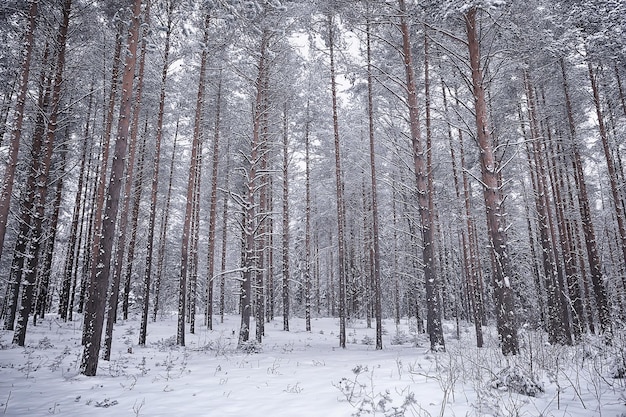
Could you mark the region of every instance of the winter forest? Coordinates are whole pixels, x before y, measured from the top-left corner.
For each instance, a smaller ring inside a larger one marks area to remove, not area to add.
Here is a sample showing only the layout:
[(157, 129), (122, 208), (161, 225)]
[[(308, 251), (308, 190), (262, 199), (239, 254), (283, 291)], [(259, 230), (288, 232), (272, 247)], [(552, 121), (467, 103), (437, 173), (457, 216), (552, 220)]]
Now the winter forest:
[(626, 2), (622, 0), (420, 0), (4, 0), (0, 10), (0, 406), (3, 415), (170, 415), (177, 410), (188, 415), (411, 416), (626, 416)]

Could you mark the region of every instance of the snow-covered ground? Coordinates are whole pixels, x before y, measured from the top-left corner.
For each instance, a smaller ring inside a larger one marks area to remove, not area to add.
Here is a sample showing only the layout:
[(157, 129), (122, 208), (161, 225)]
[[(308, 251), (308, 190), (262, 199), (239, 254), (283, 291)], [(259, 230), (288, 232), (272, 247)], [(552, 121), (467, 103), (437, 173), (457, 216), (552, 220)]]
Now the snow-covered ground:
[[(137, 347), (139, 320), (133, 319), (116, 325), (112, 361), (100, 361), (97, 377), (85, 377), (78, 372), (82, 351), (80, 344), (81, 328), (79, 322), (62, 322), (50, 316), (36, 327), (29, 326), (26, 349), (11, 346), (12, 332), (0, 331), (0, 415), (13, 416), (253, 416), (270, 417), (293, 416), (550, 416), (626, 416), (626, 379), (615, 378), (616, 363), (623, 360), (624, 334), (609, 349), (591, 338), (575, 348), (548, 346), (538, 333), (522, 332), (523, 353), (511, 361), (499, 354), (493, 334), (487, 335), (487, 348), (475, 349), (471, 324), (462, 325), (458, 340), (454, 323), (446, 324), (447, 353), (430, 353), (426, 335), (415, 336), (415, 323), (404, 320), (398, 328), (391, 320), (384, 323), (384, 351), (374, 350), (374, 329), (368, 329), (361, 319), (349, 323), (347, 349), (338, 348), (338, 320), (326, 318), (314, 319), (312, 332), (304, 332), (304, 320), (291, 318), (291, 332), (283, 332), (281, 317), (266, 325), (266, 335), (259, 352), (243, 352), (236, 349), (239, 317), (229, 315), (223, 324), (217, 321), (212, 332), (199, 325), (195, 335), (187, 334), (187, 347), (175, 346), (176, 319), (175, 315), (150, 324), (147, 347)], [(497, 383), (504, 378), (502, 369), (512, 369), (518, 377), (525, 389), (536, 396), (518, 394)], [(533, 385), (527, 377), (532, 377), (539, 385)]]

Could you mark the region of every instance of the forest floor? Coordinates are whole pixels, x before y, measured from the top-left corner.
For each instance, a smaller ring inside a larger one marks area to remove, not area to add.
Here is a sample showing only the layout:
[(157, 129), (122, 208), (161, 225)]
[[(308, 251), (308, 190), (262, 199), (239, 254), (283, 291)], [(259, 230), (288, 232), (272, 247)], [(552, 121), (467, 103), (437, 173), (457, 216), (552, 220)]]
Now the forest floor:
[(223, 324), (216, 320), (213, 331), (207, 331), (199, 315), (196, 334), (187, 334), (187, 347), (175, 345), (176, 314), (149, 324), (148, 344), (144, 347), (137, 346), (139, 320), (135, 318), (116, 324), (111, 362), (100, 360), (97, 376), (87, 377), (79, 374), (81, 325), (79, 321), (63, 322), (50, 315), (35, 327), (30, 324), (25, 349), (11, 344), (12, 332), (0, 331), (0, 415), (13, 416), (244, 416), (248, 417), (313, 416), (580, 416), (626, 417), (625, 334), (616, 336), (614, 345), (608, 348), (593, 337), (574, 347), (550, 346), (542, 333), (524, 331), (520, 333), (523, 353), (514, 358), (505, 358), (499, 352), (493, 330), (486, 337), (486, 348), (476, 349), (472, 325), (461, 324), (458, 338), (454, 323), (445, 324), (446, 353), (430, 353), (427, 336), (415, 333), (415, 322), (404, 320), (398, 327), (390, 320), (384, 321), (384, 350), (376, 352), (374, 343), (375, 332), (362, 320), (349, 321), (347, 349), (338, 348), (338, 320), (330, 318), (313, 319), (311, 332), (304, 331), (304, 319), (291, 318), (291, 332), (282, 331), (282, 317), (267, 324), (263, 345), (249, 344), (247, 353), (237, 349), (238, 316), (227, 316)]

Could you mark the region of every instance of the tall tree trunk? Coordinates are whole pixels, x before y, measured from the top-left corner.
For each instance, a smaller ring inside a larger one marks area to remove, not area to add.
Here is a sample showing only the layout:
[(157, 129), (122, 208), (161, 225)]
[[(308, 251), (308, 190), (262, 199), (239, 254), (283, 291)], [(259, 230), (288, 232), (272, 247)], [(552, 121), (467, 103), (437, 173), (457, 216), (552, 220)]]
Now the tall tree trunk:
[(31, 226), (35, 201), (36, 180), (40, 169), (42, 156), (41, 156), (46, 126), (45, 118), (49, 108), (52, 81), (47, 64), (50, 47), (46, 44), (39, 83), (38, 104), (39, 111), (36, 118), (32, 141), (30, 148), (30, 164), (26, 181), (25, 187), (22, 193), (20, 209), (18, 236), (14, 246), (13, 257), (9, 274), (9, 279), (5, 300), (5, 321), (4, 326), (5, 330), (14, 330), (21, 284), (28, 247), (31, 236)]
[(208, 55), (207, 47), (209, 36), (209, 29), (210, 17), (208, 13), (205, 17), (201, 59), (195, 115), (193, 139), (190, 165), (187, 186), (185, 215), (183, 228), (181, 254), (181, 262), (179, 282), (178, 322), (177, 335), (177, 344), (181, 346), (185, 346), (185, 316), (187, 293), (186, 295), (189, 260), (189, 248), (191, 228), (191, 223), (195, 185), (195, 179), (197, 170), (200, 136), (201, 136), (202, 114), (204, 99), (206, 70)]
[[(620, 194), (620, 188), (618, 182), (618, 173), (615, 167), (613, 156), (609, 145), (607, 133), (600, 101), (599, 90), (597, 83), (597, 76), (594, 72), (591, 62), (588, 62), (588, 68), (594, 100), (599, 131), (608, 171), (610, 185), (618, 228), (622, 253), (622, 261), (626, 263), (626, 222), (624, 210)], [(611, 333), (611, 326), (610, 313), (607, 306), (607, 315), (601, 313), (600, 318), (603, 332)]]
[(72, 280), (75, 270), (75, 258), (77, 258), (77, 239), (79, 239), (79, 228), (80, 214), (83, 207), (82, 195), (85, 190), (85, 177), (88, 157), (87, 150), (91, 147), (89, 138), (90, 134), (90, 127), (93, 99), (94, 88), (92, 83), (90, 90), (90, 94), (85, 126), (79, 173), (70, 229), (65, 264), (62, 279), (61, 290), (58, 313), (63, 321), (67, 320), (70, 301), (70, 293), (72, 285)]
[[(457, 159), (453, 140), (452, 125), (448, 121), (447, 129), (452, 165), (453, 179), (455, 186), (456, 197), (459, 201), (463, 200), (463, 207), (461, 210), (461, 216), (465, 221), (465, 229), (462, 228), (461, 239), (467, 286), (468, 302), (471, 306), (476, 336), (476, 343), (479, 348), (483, 347), (484, 342), (482, 328), (482, 305), (479, 285), (476, 270), (477, 266), (475, 256), (473, 230), (473, 220), (471, 210), (471, 199), (468, 180), (464, 165), (465, 161), (464, 154), (463, 132), (459, 128), (458, 132), (461, 168), (463, 183), (463, 195), (461, 195), (461, 186), (458, 176)], [(444, 109), (444, 113), (448, 118), (448, 105), (446, 89), (442, 78), (442, 96)]]
[(371, 48), (370, 21), (368, 16), (366, 34), (367, 60), (368, 100), (368, 125), (369, 133), (370, 161), (372, 220), (373, 280), (374, 300), (374, 314), (376, 321), (376, 350), (380, 350), (383, 348), (382, 339), (382, 322), (381, 277), (380, 256), (379, 233), (378, 205), (375, 154), (375, 136), (374, 119), (373, 96), (373, 86), (371, 56)]
[[(135, 188), (133, 192), (134, 204), (132, 213), (131, 240), (128, 246), (128, 256), (131, 260), (127, 265), (127, 273), (125, 279), (123, 306), (123, 317), (125, 321), (128, 317), (130, 287), (132, 264), (135, 249), (137, 216), (141, 199), (143, 176), (143, 164), (145, 157), (145, 150), (147, 135), (148, 120), (146, 119), (144, 129), (144, 136), (142, 142), (137, 170), (137, 180), (133, 174), (133, 170), (135, 155), (134, 153), (140, 128), (139, 121), (142, 104), (143, 89), (146, 58), (148, 46), (148, 40), (150, 21), (150, 10), (151, 0), (147, 0), (144, 12), (144, 20), (142, 23), (142, 29), (141, 38), (142, 42), (137, 77), (137, 82), (131, 127), (130, 138), (132, 152), (128, 159), (128, 165), (126, 179), (127, 183), (135, 180)], [(118, 250), (123, 254), (127, 229), (127, 206), (122, 215), (119, 228), (120, 232), (120, 238), (118, 241)], [(113, 317), (115, 321), (117, 317), (117, 303), (115, 304)], [(119, 293), (119, 282), (113, 287), (113, 291)], [(126, 187), (125, 192), (129, 191), (131, 187)], [(121, 264), (121, 257), (118, 262)], [(118, 274), (118, 279), (122, 276)]]
[(2, 184), (0, 188), (0, 258), (2, 253), (7, 225), (16, 169), (17, 167), (19, 147), (23, 128), (23, 122), (27, 95), (29, 90), (28, 85), (32, 53), (34, 42), (34, 34), (37, 21), (39, 0), (30, 0), (30, 5), (28, 15), (28, 23), (25, 35), (23, 50), (24, 59), (21, 68), (20, 78), (16, 103), (14, 111), (14, 115), (13, 128), (7, 156), (7, 165), (5, 169)]
[(35, 324), (38, 317), (43, 318), (48, 308), (48, 304), (52, 264), (55, 247), (55, 243), (60, 210), (62, 200), (65, 170), (67, 149), (70, 136), (69, 129), (69, 124), (66, 125), (65, 139), (61, 151), (61, 160), (58, 168), (52, 214), (46, 235), (47, 241), (45, 246), (43, 264), (39, 267), (40, 281), (37, 290), (37, 295), (35, 301), (33, 324)]
[(570, 138), (572, 142), (574, 176), (578, 192), (579, 209), (582, 222), (588, 261), (591, 275), (591, 279), (600, 321), (600, 327), (602, 332), (611, 332), (611, 322), (607, 296), (603, 281), (603, 276), (601, 260), (598, 252), (594, 228), (591, 218), (591, 214), (583, 168), (582, 159), (578, 149), (577, 138), (565, 68), (565, 64), (562, 58), (560, 62), (563, 79), (563, 84), (567, 117), (570, 134)]
[(158, 190), (161, 146), (163, 134), (163, 123), (165, 110), (166, 86), (169, 64), (170, 41), (173, 23), (173, 10), (175, 5), (174, 1), (169, 0), (167, 4), (167, 24), (165, 34), (165, 41), (159, 100), (159, 106), (157, 124), (155, 142), (155, 154), (154, 158), (151, 185), (151, 193), (146, 255), (145, 266), (143, 280), (143, 290), (144, 298), (142, 304), (142, 314), (139, 338), (139, 345), (144, 346), (146, 342), (151, 282), (153, 250), (154, 242), (154, 233), (156, 218), (156, 209)]
[(498, 333), (500, 337), (502, 353), (506, 355), (516, 355), (519, 351), (517, 328), (515, 321), (513, 291), (511, 287), (512, 271), (508, 252), (505, 219), (502, 191), (498, 179), (499, 173), (493, 147), (493, 141), (487, 115), (487, 105), (485, 97), (483, 73), (481, 68), (480, 43), (476, 21), (477, 8), (472, 7), (465, 14), (467, 41), (471, 69), (477, 133), (477, 141), (480, 151), (481, 174), (483, 186), (483, 192), (486, 210), (487, 226), (492, 254), (494, 289), (496, 308)]
[(146, 119), (143, 132), (141, 146), (139, 152), (139, 159), (137, 163), (137, 175), (134, 179), (134, 185), (132, 193), (133, 199), (133, 204), (131, 214), (130, 239), (128, 245), (126, 264), (126, 269), (124, 279), (124, 288), (122, 304), (122, 316), (124, 320), (128, 320), (129, 308), (129, 301), (131, 289), (132, 275), (135, 257), (138, 229), (139, 211), (143, 189), (144, 165), (146, 150), (145, 151), (148, 133), (148, 120)]
[[(220, 281), (220, 297), (219, 301), (220, 323), (224, 323), (225, 303), (225, 293), (226, 287), (225, 283), (226, 261), (227, 244), (228, 224), (228, 198), (224, 196), (223, 200), (222, 217), (221, 250)], [(226, 151), (226, 165), (225, 169), (226, 173), (224, 184), (225, 189), (228, 189), (230, 181), (230, 139), (228, 137)]]
[(49, 172), (51, 166), (58, 120), (65, 62), (66, 43), (70, 18), (71, 0), (65, 0), (63, 4), (62, 17), (56, 44), (58, 49), (57, 54), (56, 71), (54, 77), (50, 110), (50, 114), (48, 118), (44, 147), (41, 161), (38, 171), (33, 173), (36, 175), (35, 184), (35, 203), (31, 234), (28, 250), (29, 255), (25, 263), (25, 287), (22, 293), (21, 305), (14, 336), (13, 343), (24, 347), (27, 324), (33, 304), (34, 289), (42, 235), (42, 226), (45, 215), (45, 206), (47, 194)]
[[(283, 113), (283, 130), (282, 197), (282, 294), (283, 316), (283, 331), (289, 331), (290, 299), (289, 295), (290, 291), (290, 265), (289, 248), (290, 240), (289, 225), (290, 221), (289, 204), (289, 170), (288, 147), (289, 140), (288, 131), (287, 106), (285, 102)], [(310, 269), (310, 170), (309, 115), (309, 100), (307, 100), (305, 115), (305, 131), (304, 135), (305, 145), (305, 250), (306, 254), (305, 263), (305, 279), (310, 279), (309, 273)], [(306, 330), (310, 332), (310, 311), (305, 311), (305, 322)]]
[[(424, 149), (421, 137), (416, 87), (414, 74), (408, 23), (406, 21), (406, 10), (404, 0), (399, 0), (400, 12), (400, 28), (403, 40), (402, 53), (404, 62), (407, 91), (407, 102), (409, 109), (409, 117), (413, 159), (418, 197), (418, 202), (422, 239), (422, 253), (427, 306), (427, 328), (429, 333), (431, 350), (436, 351), (445, 350), (438, 291), (439, 284), (435, 269), (433, 208), (431, 182), (426, 152), (431, 152), (428, 148)], [(425, 65), (425, 81), (428, 85), (428, 66)], [(427, 124), (427, 142), (430, 137), (430, 126)], [(428, 96), (426, 106), (428, 110), (430, 105)], [(431, 118), (427, 117), (428, 124)]]
[[(100, 168), (96, 174), (96, 178), (92, 198), (92, 209), (88, 224), (87, 239), (84, 260), (84, 271), (93, 270), (92, 254), (96, 253), (100, 243), (100, 236), (102, 224), (102, 214), (104, 207), (105, 200), (106, 178), (110, 148), (110, 140), (114, 119), (114, 115), (119, 79), (120, 68), (122, 63), (121, 56), (121, 52), (123, 40), (124, 26), (120, 21), (116, 37), (115, 50), (113, 58), (113, 63), (107, 111), (104, 120), (104, 133), (100, 143), (101, 147), (100, 162)], [(82, 314), (88, 289), (91, 284), (91, 277), (88, 279), (82, 279), (81, 283), (78, 312)], [(83, 344), (85, 344), (86, 338), (87, 326), (83, 326)]]
[(198, 275), (198, 249), (199, 237), (201, 181), (202, 176), (203, 158), (201, 150), (203, 146), (202, 139), (199, 145), (198, 160), (196, 168), (195, 188), (193, 198), (192, 220), (191, 231), (191, 259), (189, 269), (190, 273), (188, 298), (188, 319), (190, 326), (190, 333), (195, 335), (195, 322), (197, 295)]
[[(106, 301), (106, 294), (108, 289), (113, 243), (115, 236), (116, 225), (128, 138), (133, 82), (135, 71), (141, 9), (141, 0), (134, 0), (133, 14), (128, 33), (127, 46), (124, 73), (122, 80), (122, 95), (117, 135), (112, 166), (109, 180), (109, 184), (103, 218), (97, 216), (93, 246), (94, 261), (92, 264), (88, 298), (85, 311), (85, 346), (81, 366), (81, 373), (87, 376), (92, 376), (96, 374), (102, 334)], [(107, 171), (103, 170), (102, 175)]]
[(165, 202), (165, 206), (161, 221), (159, 235), (159, 248), (157, 256), (157, 268), (154, 292), (155, 292), (152, 318), (153, 322), (156, 322), (160, 301), (161, 284), (165, 259), (165, 252), (167, 240), (167, 231), (169, 220), (170, 207), (172, 190), (173, 174), (175, 164), (176, 148), (179, 125), (179, 119), (177, 119), (173, 142), (172, 155), (170, 160), (168, 189)]
[[(100, 168), (97, 174), (96, 182), (97, 186), (94, 190), (92, 210), (88, 231), (89, 239), (89, 247), (86, 252), (85, 261), (85, 270), (93, 270), (94, 264), (91, 259), (93, 254), (98, 254), (101, 239), (102, 219), (105, 201), (106, 179), (110, 149), (110, 141), (114, 120), (114, 115), (121, 63), (121, 53), (123, 41), (123, 25), (119, 23), (116, 38), (116, 44), (113, 59), (113, 64), (107, 112), (105, 118), (104, 134), (101, 143)], [(91, 280), (82, 279), (79, 312), (82, 312), (86, 294), (90, 289), (86, 287), (91, 286)], [(83, 327), (84, 339), (88, 327)]]
[(543, 268), (545, 276), (545, 287), (548, 298), (548, 332), (550, 343), (571, 344), (571, 336), (569, 328), (569, 320), (561, 300), (560, 294), (563, 294), (560, 287), (558, 259), (555, 249), (555, 238), (552, 232), (553, 221), (550, 212), (545, 162), (543, 156), (546, 150), (542, 143), (534, 93), (534, 88), (531, 83), (527, 71), (524, 71), (524, 81), (526, 93), (530, 132), (530, 142), (526, 143), (533, 187), (535, 191), (535, 199), (540, 239), (542, 250)]
[(346, 271), (345, 248), (345, 211), (343, 199), (343, 187), (341, 161), (338, 115), (337, 93), (334, 54), (334, 27), (333, 16), (329, 12), (328, 17), (328, 34), (330, 65), (331, 86), (333, 121), (334, 143), (336, 187), (337, 223), (338, 227), (337, 244), (338, 249), (339, 303), (339, 318), (340, 324), (339, 345), (342, 349), (346, 347), (346, 318), (347, 314), (346, 305)]
[(575, 209), (574, 205), (569, 205), (569, 200), (567, 197), (568, 174), (564, 168), (566, 165), (562, 145), (562, 138), (559, 138), (558, 142), (554, 139), (550, 140), (552, 159), (552, 171), (555, 201), (556, 201), (556, 211), (559, 218), (557, 221), (559, 229), (560, 243), (564, 256), (564, 263), (567, 282), (568, 296), (567, 302), (571, 315), (572, 335), (575, 342), (580, 342), (584, 328), (585, 318), (583, 305), (576, 267), (576, 253), (574, 247), (575, 240), (572, 229), (572, 223), (570, 215)]
[(252, 281), (254, 277), (255, 262), (257, 257), (255, 242), (255, 238), (258, 232), (255, 212), (255, 193), (259, 160), (262, 156), (261, 130), (262, 126), (264, 103), (264, 86), (266, 66), (266, 58), (268, 34), (265, 30), (261, 36), (257, 78), (256, 83), (256, 95), (254, 105), (252, 140), (249, 162), (250, 165), (247, 174), (245, 189), (246, 199), (243, 203), (244, 214), (243, 227), (242, 267), (243, 271), (240, 302), (241, 314), (241, 322), (239, 334), (238, 346), (242, 347), (249, 339), (250, 331), (250, 319), (252, 311)]
[(222, 77), (220, 72), (216, 102), (215, 128), (212, 147), (212, 160), (211, 183), (209, 210), (209, 230), (208, 237), (206, 298), (206, 316), (205, 323), (210, 331), (213, 329), (213, 311), (215, 258), (215, 241), (217, 217), (217, 197), (219, 150), (220, 140), (221, 118), (222, 84)]

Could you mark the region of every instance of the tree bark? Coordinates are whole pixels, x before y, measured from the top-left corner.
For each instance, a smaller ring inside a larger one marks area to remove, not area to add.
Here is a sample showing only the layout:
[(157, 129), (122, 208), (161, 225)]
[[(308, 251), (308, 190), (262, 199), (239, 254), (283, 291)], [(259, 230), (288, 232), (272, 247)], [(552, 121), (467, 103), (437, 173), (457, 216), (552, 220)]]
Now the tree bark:
[(197, 170), (200, 136), (201, 136), (202, 114), (204, 99), (205, 83), (208, 54), (207, 48), (209, 33), (208, 29), (209, 27), (210, 17), (208, 13), (205, 17), (201, 59), (195, 115), (193, 139), (190, 165), (188, 177), (185, 214), (182, 238), (180, 275), (179, 280), (178, 325), (177, 332), (177, 344), (181, 346), (185, 346), (185, 317), (187, 293), (187, 280), (189, 261), (189, 248), (191, 228), (191, 223), (195, 185), (195, 179)]
[(333, 16), (329, 12), (328, 17), (328, 35), (330, 67), (333, 121), (336, 187), (336, 195), (337, 217), (338, 232), (337, 239), (338, 254), (339, 316), (340, 325), (339, 342), (339, 346), (345, 349), (346, 345), (346, 318), (347, 314), (346, 305), (346, 271), (345, 248), (345, 211), (343, 197), (343, 187), (341, 161), (340, 146), (340, 139), (338, 119), (337, 89), (336, 84), (334, 49), (334, 27)]
[(572, 143), (573, 159), (572, 163), (574, 170), (575, 183), (578, 189), (578, 202), (585, 240), (587, 255), (591, 276), (592, 285), (599, 317), (600, 321), (600, 328), (602, 332), (610, 332), (611, 326), (610, 312), (607, 297), (606, 290), (603, 283), (603, 271), (600, 257), (598, 252), (594, 227), (591, 218), (590, 206), (587, 192), (582, 160), (578, 148), (576, 131), (566, 74), (564, 59), (560, 60), (566, 108), (570, 137)]
[(219, 150), (220, 140), (221, 118), (222, 84), (221, 71), (220, 73), (216, 102), (215, 128), (212, 146), (212, 160), (211, 183), (209, 210), (209, 227), (208, 240), (207, 263), (206, 318), (206, 324), (209, 330), (213, 330), (213, 311), (215, 259), (215, 241), (217, 217), (217, 197)]
[(63, 17), (60, 26), (56, 44), (58, 49), (56, 67), (53, 84), (50, 108), (50, 114), (48, 118), (44, 147), (41, 161), (37, 171), (33, 172), (35, 176), (34, 188), (35, 198), (34, 215), (32, 221), (32, 228), (28, 251), (29, 255), (25, 263), (25, 287), (22, 294), (21, 305), (17, 321), (13, 342), (20, 346), (24, 346), (27, 326), (30, 313), (33, 306), (34, 289), (38, 262), (40, 253), (39, 249), (42, 241), (42, 227), (45, 214), (45, 206), (47, 194), (48, 180), (54, 148), (54, 141), (57, 127), (61, 98), (61, 92), (65, 62), (66, 43), (70, 18), (71, 0), (64, 0), (62, 12)]
[(28, 25), (25, 33), (24, 48), (24, 59), (21, 68), (20, 78), (16, 103), (14, 113), (14, 126), (12, 133), (7, 156), (7, 165), (5, 169), (2, 184), (0, 188), (0, 256), (1, 258), (3, 248), (10, 208), (11, 199), (18, 159), (18, 155), (21, 138), (27, 95), (29, 90), (28, 85), (34, 41), (34, 34), (37, 22), (39, 0), (30, 0), (30, 5), (28, 15)]
[[(287, 105), (285, 102), (283, 114), (283, 154), (282, 173), (283, 177), (282, 188), (282, 294), (283, 316), (283, 331), (289, 331), (290, 299), (289, 295), (290, 291), (290, 258), (289, 253), (290, 237), (289, 222), (290, 224), (289, 201), (289, 174), (288, 143), (289, 139), (288, 132)], [(307, 100), (305, 115), (305, 130), (304, 134), (305, 146), (305, 250), (306, 254), (305, 263), (305, 279), (310, 279), (309, 273), (310, 269), (310, 166), (309, 119), (309, 100)], [(305, 312), (305, 327), (306, 331), (310, 331), (310, 310)]]
[(94, 90), (93, 83), (90, 89), (90, 94), (85, 126), (83, 146), (81, 156), (79, 173), (70, 229), (64, 269), (62, 280), (58, 314), (66, 322), (68, 315), (68, 311), (70, 303), (70, 293), (72, 285), (72, 280), (75, 270), (75, 260), (77, 257), (77, 239), (79, 239), (79, 225), (81, 210), (83, 206), (82, 196), (85, 189), (85, 178), (88, 156), (87, 151), (90, 146), (89, 142), (91, 116), (93, 103), (93, 96)]
[(165, 34), (163, 64), (161, 75), (161, 80), (157, 124), (155, 142), (155, 152), (151, 183), (150, 207), (145, 265), (143, 280), (143, 290), (144, 298), (142, 304), (142, 314), (138, 344), (143, 347), (146, 342), (150, 295), (155, 222), (156, 222), (156, 209), (158, 190), (161, 146), (163, 134), (163, 123), (165, 110), (166, 86), (169, 64), (170, 41), (173, 23), (173, 11), (175, 3), (170, 0), (167, 4), (167, 24)]
[[(115, 229), (127, 147), (130, 118), (133, 80), (134, 79), (141, 8), (141, 0), (135, 0), (132, 19), (128, 34), (124, 74), (122, 80), (122, 98), (120, 108), (120, 116), (112, 166), (109, 181), (104, 218), (99, 218), (97, 212), (93, 248), (94, 261), (92, 265), (88, 299), (86, 303), (85, 316), (85, 346), (81, 366), (81, 373), (87, 376), (92, 376), (96, 374), (102, 334), (106, 301), (106, 294), (108, 289), (113, 242), (115, 235)], [(105, 173), (103, 169), (101, 176)]]
[(252, 140), (245, 188), (246, 194), (243, 204), (243, 218), (242, 277), (240, 305), (241, 311), (241, 321), (239, 334), (238, 347), (242, 347), (249, 340), (250, 332), (250, 319), (252, 311), (252, 282), (255, 273), (257, 256), (255, 244), (255, 238), (258, 232), (255, 212), (255, 194), (259, 159), (262, 147), (261, 138), (261, 133), (264, 104), (264, 85), (266, 66), (266, 58), (268, 34), (265, 30), (261, 35), (259, 59), (257, 67), (258, 73), (256, 84), (256, 95), (254, 105)]
[(372, 235), (374, 300), (374, 314), (376, 322), (376, 350), (380, 350), (383, 348), (382, 339), (382, 320), (381, 279), (380, 256), (378, 207), (375, 150), (375, 136), (374, 119), (373, 96), (373, 86), (371, 56), (371, 40), (369, 14), (368, 16), (366, 31), (367, 69), (368, 95), (368, 126), (369, 134), (370, 162), (372, 221)]
[[(445, 351), (445, 345), (441, 320), (441, 313), (439, 301), (438, 287), (439, 283), (436, 274), (435, 266), (433, 209), (431, 183), (433, 178), (429, 178), (428, 156), (424, 154), (431, 151), (424, 149), (421, 137), (416, 87), (411, 50), (409, 27), (406, 21), (406, 10), (404, 0), (399, 0), (400, 12), (400, 28), (403, 40), (402, 49), (406, 79), (407, 95), (407, 102), (409, 109), (409, 119), (412, 148), (412, 152), (418, 197), (418, 207), (422, 238), (422, 256), (426, 291), (427, 313), (427, 327), (430, 339), (430, 348), (434, 351)], [(428, 66), (425, 65), (425, 84), (428, 85)], [(430, 126), (427, 126), (427, 142), (430, 137)], [(431, 103), (427, 102), (425, 107), (429, 108)], [(430, 119), (427, 115), (427, 123)]]
[(177, 119), (173, 142), (172, 153), (169, 170), (169, 178), (168, 189), (166, 198), (164, 211), (161, 220), (159, 235), (159, 248), (157, 256), (157, 269), (154, 292), (155, 292), (152, 318), (153, 322), (156, 322), (158, 309), (160, 304), (160, 296), (161, 284), (163, 273), (163, 268), (165, 261), (165, 252), (167, 240), (167, 230), (169, 222), (169, 218), (173, 178), (173, 174), (175, 163), (176, 149), (179, 125), (179, 119)]
[(29, 244), (31, 237), (31, 226), (35, 203), (36, 181), (41, 165), (42, 151), (46, 126), (45, 117), (48, 112), (50, 104), (51, 85), (52, 81), (48, 71), (47, 64), (50, 47), (46, 44), (39, 83), (38, 104), (39, 111), (36, 118), (32, 141), (30, 148), (30, 164), (24, 190), (21, 197), (18, 235), (14, 246), (13, 257), (9, 274), (9, 279), (5, 300), (5, 321), (4, 326), (5, 330), (14, 330), (21, 284)]
[(513, 291), (511, 287), (512, 271), (508, 252), (505, 220), (504, 216), (502, 192), (498, 179), (498, 173), (493, 146), (493, 140), (488, 120), (480, 53), (480, 43), (476, 21), (477, 8), (472, 7), (464, 15), (466, 27), (467, 41), (472, 79), (477, 135), (477, 141), (480, 151), (481, 174), (486, 211), (487, 225), (491, 247), (493, 268), (494, 292), (496, 307), (498, 333), (500, 337), (502, 353), (506, 355), (514, 355), (518, 353), (519, 349), (514, 309)]

